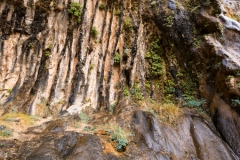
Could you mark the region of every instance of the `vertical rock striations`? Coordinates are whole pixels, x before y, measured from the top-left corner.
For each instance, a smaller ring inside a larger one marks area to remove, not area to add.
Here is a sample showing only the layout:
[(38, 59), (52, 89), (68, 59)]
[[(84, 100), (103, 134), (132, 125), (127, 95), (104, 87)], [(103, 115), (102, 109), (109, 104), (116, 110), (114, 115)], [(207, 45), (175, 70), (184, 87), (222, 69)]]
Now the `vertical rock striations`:
[[(201, 103), (206, 102), (203, 108), (210, 111), (214, 124), (222, 137), (236, 154), (240, 156), (240, 77), (240, 33), (239, 12), (240, 6), (238, 1), (212, 0), (201, 1), (195, 0), (144, 0), (118, 1), (102, 0), (0, 0), (0, 106), (5, 112), (16, 111), (32, 114), (41, 114), (46, 110), (52, 114), (61, 112), (70, 108), (80, 110), (89, 105), (96, 109), (111, 110), (111, 106), (116, 104), (120, 101), (154, 101), (164, 103), (180, 103), (184, 106), (189, 106), (189, 102)], [(194, 144), (200, 144), (193, 139), (199, 136), (191, 123), (190, 128)], [(70, 11), (74, 1), (82, 10), (75, 14)], [(206, 158), (201, 151), (198, 157), (204, 159)], [(192, 118), (195, 123), (200, 120)]]

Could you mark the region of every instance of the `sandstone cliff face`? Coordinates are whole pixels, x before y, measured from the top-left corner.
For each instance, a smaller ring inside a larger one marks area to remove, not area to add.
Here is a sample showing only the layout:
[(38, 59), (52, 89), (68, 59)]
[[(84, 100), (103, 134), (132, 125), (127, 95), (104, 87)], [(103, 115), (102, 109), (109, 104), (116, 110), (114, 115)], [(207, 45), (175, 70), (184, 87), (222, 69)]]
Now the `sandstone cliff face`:
[[(15, 111), (44, 116), (58, 114), (78, 112), (88, 106), (106, 112), (112, 111), (116, 107), (113, 115), (106, 121), (99, 118), (98, 122), (116, 121), (123, 126), (131, 125), (136, 132), (136, 146), (131, 143), (125, 154), (132, 159), (191, 159), (239, 159), (240, 153), (240, 84), (240, 22), (240, 5), (238, 1), (212, 0), (203, 1), (191, 0), (161, 0), (106, 1), (102, 0), (0, 0), (0, 93), (0, 104), (5, 113)], [(183, 109), (183, 116), (177, 119), (176, 127), (170, 127), (158, 121), (148, 113), (134, 107), (129, 109), (125, 106), (147, 106), (147, 101), (158, 103), (179, 103), (183, 106), (192, 106), (188, 102), (202, 103), (202, 109), (207, 110), (212, 119), (208, 122), (194, 114)], [(72, 150), (63, 155), (53, 155), (54, 159), (69, 158), (77, 155), (71, 155), (73, 149), (77, 152), (76, 145), (80, 146), (81, 137), (69, 132), (79, 139), (74, 142)], [(78, 18), (69, 12), (72, 2), (76, 2), (82, 5), (82, 13)], [(20, 151), (25, 154), (19, 156), (31, 159), (38, 154), (33, 150), (24, 152), (20, 146)], [(52, 145), (49, 150), (54, 152), (58, 149)], [(112, 159), (101, 154), (100, 159)], [(57, 137), (52, 136), (52, 142)], [(99, 145), (99, 152), (102, 152)], [(33, 146), (38, 150), (38, 146)]]

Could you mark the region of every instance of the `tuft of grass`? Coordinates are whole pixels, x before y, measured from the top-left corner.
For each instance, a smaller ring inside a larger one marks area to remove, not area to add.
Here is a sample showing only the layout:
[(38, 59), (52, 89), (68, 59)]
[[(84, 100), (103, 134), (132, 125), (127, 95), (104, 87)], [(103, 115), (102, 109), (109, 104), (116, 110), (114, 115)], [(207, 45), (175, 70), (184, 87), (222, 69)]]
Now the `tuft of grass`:
[(21, 113), (10, 113), (6, 114), (0, 118), (0, 121), (10, 122), (14, 121), (16, 118), (19, 118), (24, 121), (25, 124), (30, 125), (34, 124), (34, 121), (38, 120), (37, 119), (36, 117), (28, 115)]
[(147, 111), (151, 113), (156, 117), (162, 122), (167, 123), (171, 125), (175, 125), (176, 123), (177, 118), (180, 114), (180, 110), (178, 106), (172, 103), (164, 104), (158, 104), (154, 102), (150, 102), (152, 103), (147, 104), (147, 108), (145, 108), (146, 110)]
[(0, 131), (0, 137), (11, 137), (13, 134), (13, 128), (12, 130), (11, 125), (12, 123), (9, 122), (15, 122), (16, 120), (20, 120), (20, 122), (25, 124), (26, 125), (33, 125), (34, 123), (37, 119), (37, 117), (28, 115), (21, 113), (9, 113), (4, 115), (0, 118), (0, 125), (2, 125), (6, 127), (6, 128)]
[(94, 25), (91, 30), (91, 34), (92, 38), (97, 38), (98, 32), (96, 27)]

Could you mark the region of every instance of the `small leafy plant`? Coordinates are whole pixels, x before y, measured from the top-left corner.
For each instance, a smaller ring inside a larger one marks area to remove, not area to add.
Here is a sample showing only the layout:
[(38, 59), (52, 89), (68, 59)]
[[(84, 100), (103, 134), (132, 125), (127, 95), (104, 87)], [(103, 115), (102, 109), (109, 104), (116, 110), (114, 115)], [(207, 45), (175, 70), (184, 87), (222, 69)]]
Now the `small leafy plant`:
[(126, 87), (125, 86), (123, 93), (125, 97), (126, 95), (126, 97), (129, 96), (129, 89)]
[(68, 12), (74, 16), (77, 20), (77, 22), (80, 22), (80, 17), (82, 14), (82, 8), (83, 8), (80, 4), (76, 2), (72, 2), (70, 5), (70, 9), (68, 9)]
[(121, 11), (118, 9), (116, 11), (115, 9), (115, 14), (116, 16), (120, 16)]
[(121, 57), (119, 53), (117, 52), (114, 57), (114, 62), (115, 64), (119, 64), (121, 60)]
[(50, 51), (46, 51), (45, 54), (46, 57), (49, 58), (51, 54), (51, 52)]
[(104, 10), (105, 9), (105, 5), (103, 4), (102, 4), (99, 6), (99, 10)]
[(11, 93), (12, 91), (12, 89), (8, 89), (6, 94), (7, 98)]
[(140, 88), (139, 89), (138, 84), (134, 84), (132, 92), (133, 93), (133, 97), (138, 100), (143, 100), (144, 98), (142, 95)]
[(235, 77), (232, 75), (228, 75), (227, 78), (227, 80), (229, 80)]
[(94, 64), (91, 64), (89, 70), (90, 68), (90, 74), (91, 72), (94, 68)]
[(92, 38), (96, 38), (98, 34), (98, 33), (97, 29), (94, 25), (91, 30), (91, 34)]
[(124, 28), (126, 31), (130, 31), (132, 28), (132, 21), (130, 17), (126, 17), (124, 20)]
[(165, 22), (167, 22), (163, 25), (169, 28), (173, 28), (172, 27), (174, 23), (174, 16), (172, 15), (168, 15), (170, 16), (166, 16), (164, 19)]

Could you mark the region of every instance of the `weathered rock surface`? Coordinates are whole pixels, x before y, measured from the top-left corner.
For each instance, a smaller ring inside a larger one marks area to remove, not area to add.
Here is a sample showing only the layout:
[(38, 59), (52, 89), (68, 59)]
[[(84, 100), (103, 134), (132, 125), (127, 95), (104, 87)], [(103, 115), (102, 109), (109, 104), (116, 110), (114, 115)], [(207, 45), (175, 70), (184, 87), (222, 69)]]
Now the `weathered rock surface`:
[(135, 141), (140, 143), (143, 142), (147, 145), (140, 149), (147, 155), (149, 156), (149, 159), (213, 159), (238, 159), (238, 158), (225, 142), (221, 138), (217, 131), (213, 125), (204, 120), (200, 117), (193, 115), (188, 115), (178, 120), (179, 125), (174, 129), (166, 125), (161, 124), (153, 117), (148, 113), (140, 111), (135, 111), (134, 116), (133, 123), (139, 133), (141, 138)]
[[(77, 1), (84, 7), (78, 23), (68, 10), (72, 1), (64, 0), (0, 0), (0, 108), (5, 113), (12, 111), (19, 111), (31, 114), (39, 114), (45, 117), (51, 114), (65, 113), (76, 114), (88, 105), (99, 110), (114, 110), (114, 106), (118, 106), (123, 112), (117, 112), (115, 119), (123, 126), (131, 125), (136, 131), (135, 141), (130, 143), (125, 154), (128, 159), (239, 159), (240, 153), (240, 57), (239, 53), (240, 49), (240, 7), (239, 2), (223, 0), (191, 1), (158, 0), (144, 1), (140, 0), (125, 1), (81, 0)], [(8, 145), (4, 140), (4, 148), (15, 148), (13, 153), (9, 154), (9, 158), (32, 159), (74, 159), (82, 157), (93, 159), (115, 159), (109, 155), (104, 154), (97, 136), (72, 132), (64, 132), (66, 125), (61, 122), (54, 130), (45, 130), (37, 140), (32, 140), (23, 144), (13, 141)], [(214, 123), (209, 122), (193, 114), (187, 114), (179, 119), (176, 128), (161, 124), (150, 114), (137, 109), (123, 107), (116, 105), (119, 101), (144, 100), (152, 99), (159, 102), (167, 102), (171, 101), (178, 103), (176, 99), (185, 100), (185, 95), (197, 98), (205, 98), (207, 103), (205, 109), (209, 110)], [(98, 33), (96, 37), (92, 36), (92, 30), (96, 27)], [(33, 143), (32, 149), (25, 149), (26, 143)], [(118, 53), (121, 58), (117, 64), (115, 57)], [(113, 115), (107, 115), (106, 119), (110, 120), (114, 119)], [(104, 9), (99, 9), (100, 4), (104, 4)], [(19, 152), (19, 156), (15, 150)]]
[[(15, 140), (12, 141), (0, 140), (1, 146), (0, 145), (1, 151), (0, 157), (5, 157), (4, 153), (8, 152), (8, 158), (17, 159), (88, 159), (121, 159), (121, 158), (138, 160), (136, 159), (155, 159), (159, 160), (166, 159), (217, 159), (224, 160), (229, 159), (237, 160), (239, 158), (225, 142), (224, 142), (211, 121), (206, 121), (199, 115), (194, 114), (188, 109), (183, 109), (184, 114), (178, 118), (175, 127), (169, 125), (165, 123), (159, 123), (159, 120), (150, 113), (141, 110), (137, 107), (131, 106), (123, 106), (120, 112), (121, 117), (126, 117), (123, 126), (128, 121), (130, 121), (131, 127), (134, 131), (135, 134), (128, 145), (127, 149), (121, 157), (108, 153), (104, 153), (104, 143), (111, 143), (109, 142), (103, 142), (103, 135), (99, 134), (89, 134), (70, 131), (65, 131), (65, 122), (60, 119), (48, 123), (42, 128), (42, 132), (37, 134), (34, 138), (27, 140), (29, 141), (22, 142)], [(113, 119), (107, 119), (110, 121), (118, 120), (119, 116), (112, 116)], [(100, 125), (104, 122), (107, 123), (102, 118), (97, 120)], [(34, 133), (35, 128), (31, 128), (27, 134)], [(55, 130), (59, 127), (58, 131)]]

